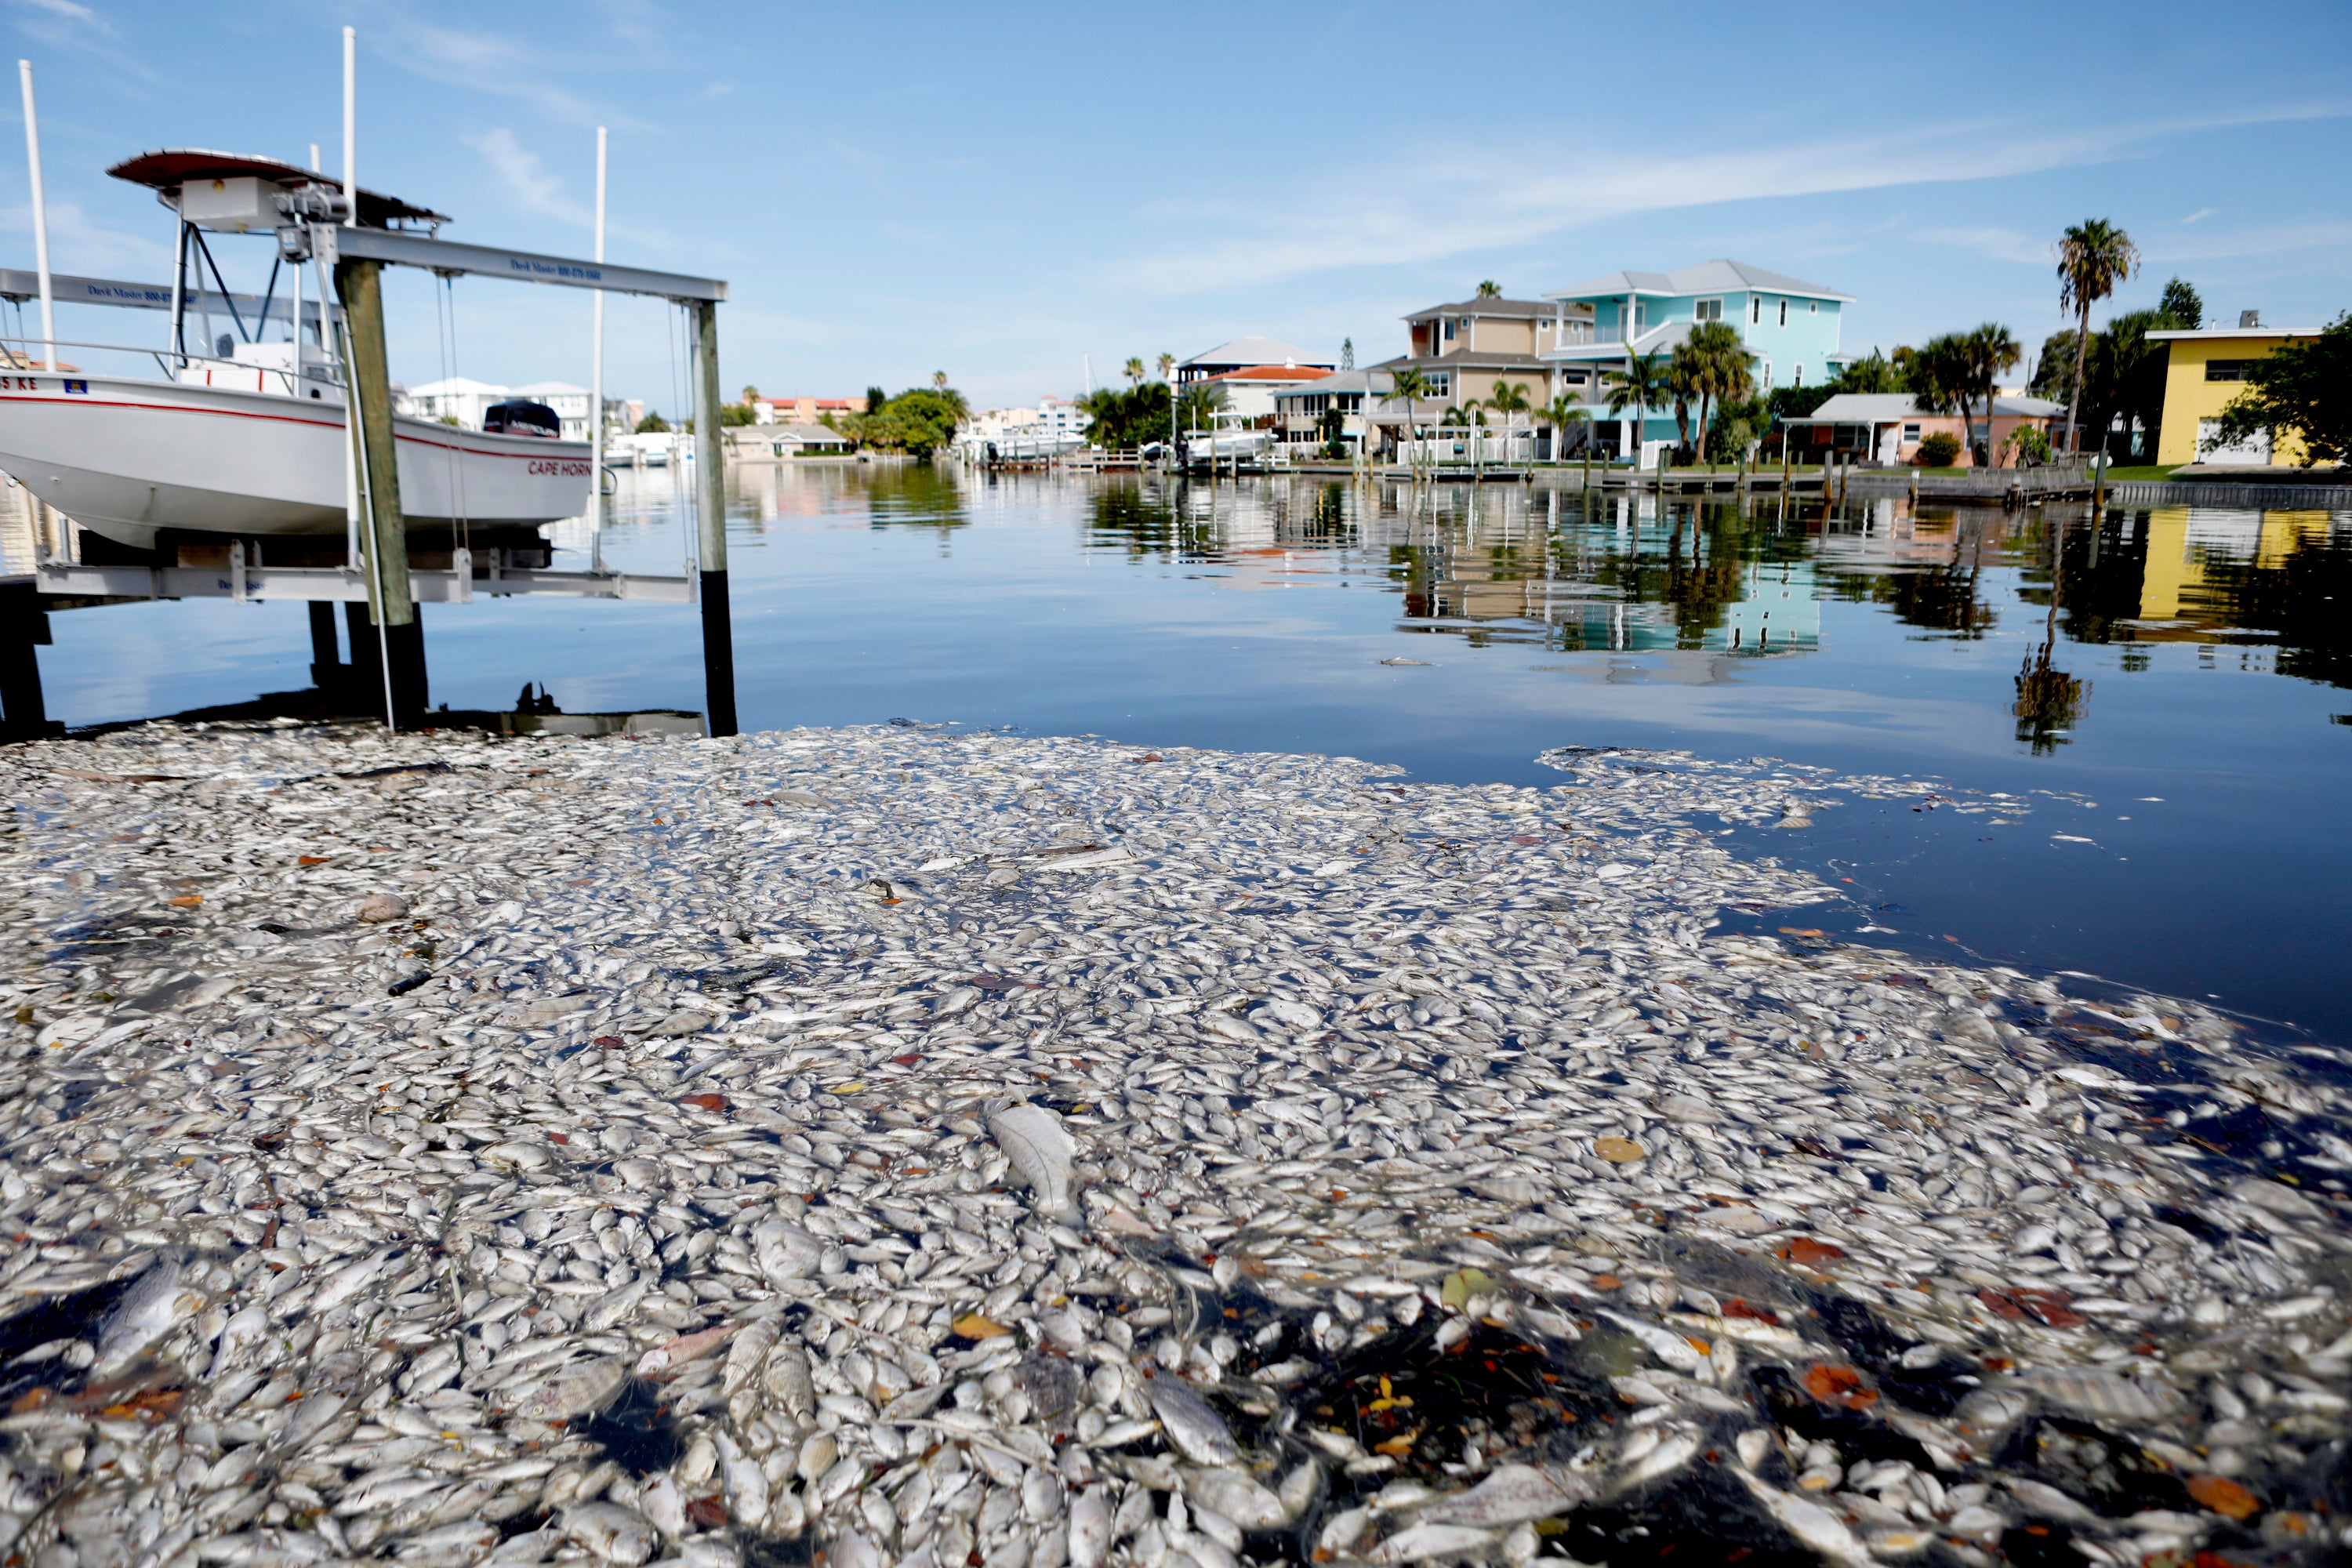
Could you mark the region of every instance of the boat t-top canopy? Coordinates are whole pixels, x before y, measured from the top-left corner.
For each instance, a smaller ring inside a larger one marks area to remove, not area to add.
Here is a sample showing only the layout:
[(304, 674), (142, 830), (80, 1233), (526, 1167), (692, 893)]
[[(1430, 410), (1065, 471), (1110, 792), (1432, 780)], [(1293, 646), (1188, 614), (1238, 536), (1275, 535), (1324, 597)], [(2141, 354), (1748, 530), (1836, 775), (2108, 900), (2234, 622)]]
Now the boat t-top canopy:
[[(291, 191), (317, 184), (340, 190), (338, 183), (319, 173), (274, 159), (202, 149), (171, 149), (144, 153), (108, 169), (110, 176), (153, 187), (167, 204), (177, 207), (182, 188), (189, 183), (255, 177)], [(407, 224), (421, 224), (434, 227), (452, 220), (446, 216), (363, 187), (358, 193), (356, 221), (360, 226), (386, 229)]]

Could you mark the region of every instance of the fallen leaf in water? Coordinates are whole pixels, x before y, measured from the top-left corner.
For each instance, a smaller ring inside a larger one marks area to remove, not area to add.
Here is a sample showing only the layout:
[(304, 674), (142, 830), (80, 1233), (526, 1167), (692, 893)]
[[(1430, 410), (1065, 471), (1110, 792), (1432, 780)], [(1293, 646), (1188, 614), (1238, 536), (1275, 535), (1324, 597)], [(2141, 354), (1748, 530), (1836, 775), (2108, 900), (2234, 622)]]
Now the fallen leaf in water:
[(1781, 927), (1778, 929), (1780, 933), (1809, 939), (1820, 939), (1824, 933), (1822, 929)]
[(1777, 1324), (1780, 1321), (1778, 1313), (1769, 1310), (1753, 1306), (1739, 1298), (1729, 1298), (1722, 1302), (1723, 1315), (1727, 1318), (1738, 1318), (1755, 1321), (1769, 1324)]
[(2241, 1523), (2261, 1510), (2262, 1506), (2258, 1498), (2240, 1483), (2221, 1476), (2207, 1474), (2192, 1477), (2186, 1483), (2188, 1491), (2200, 1505)]
[(725, 1095), (715, 1092), (707, 1092), (682, 1097), (677, 1103), (713, 1111), (722, 1111), (730, 1108), (731, 1102)]
[(1401, 1458), (1412, 1452), (1420, 1432), (1416, 1430), (1372, 1446), (1375, 1451), (1381, 1454)]
[(1595, 1140), (1594, 1149), (1600, 1158), (1612, 1163), (1623, 1163), (1643, 1160), (1646, 1157), (1646, 1150), (1642, 1144), (1633, 1140), (1613, 1136), (1603, 1136)]
[(2013, 1293), (2015, 1300), (2028, 1312), (2049, 1327), (2066, 1328), (2082, 1326), (2089, 1321), (2084, 1315), (2072, 1310), (2070, 1294), (2062, 1290), (2021, 1289)]
[(167, 901), (171, 907), (190, 908), (199, 906), (205, 901), (201, 895), (188, 894), (173, 897)]
[(1441, 1302), (1449, 1309), (1459, 1310), (1474, 1296), (1492, 1295), (1496, 1288), (1494, 1279), (1483, 1271), (1475, 1268), (1465, 1268), (1446, 1277), (1441, 1289)]
[(329, 863), (330, 857), (303, 855), (298, 857), (298, 865), (304, 867), (321, 865)]
[(1592, 1284), (1595, 1289), (1605, 1291), (1614, 1290), (1620, 1288), (1622, 1282), (1619, 1278), (1612, 1274), (1603, 1273), (1593, 1277)]
[(954, 1332), (968, 1339), (982, 1340), (1010, 1335), (1013, 1330), (978, 1313), (970, 1313), (954, 1319), (952, 1325)]
[(1807, 1267), (1816, 1267), (1826, 1262), (1843, 1258), (1846, 1256), (1842, 1248), (1832, 1244), (1801, 1236), (1779, 1251), (1780, 1257)]
[(1875, 1403), (1878, 1397), (1877, 1391), (1864, 1386), (1860, 1374), (1853, 1367), (1818, 1363), (1807, 1369), (1802, 1381), (1807, 1391), (1822, 1403), (1851, 1410), (1865, 1409)]

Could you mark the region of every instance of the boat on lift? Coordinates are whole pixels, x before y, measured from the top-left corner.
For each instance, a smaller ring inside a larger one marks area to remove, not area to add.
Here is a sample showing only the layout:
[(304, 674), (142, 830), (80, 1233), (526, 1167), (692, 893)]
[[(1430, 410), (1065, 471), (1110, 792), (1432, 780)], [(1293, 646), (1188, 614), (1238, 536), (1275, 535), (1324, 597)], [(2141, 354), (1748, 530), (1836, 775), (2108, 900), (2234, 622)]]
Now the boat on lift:
[[(279, 269), (293, 257), (290, 292), (299, 302), (304, 226), (329, 226), (349, 215), (359, 227), (437, 229), (446, 216), (362, 188), (351, 216), (338, 186), (314, 172), (267, 158), (183, 149), (142, 153), (107, 171), (114, 177), (150, 187), (176, 216), (180, 243), (166, 347), (134, 352), (152, 357), (160, 376), (112, 374), (43, 363), (35, 342), (9, 340), (15, 361), (0, 378), (0, 468), (80, 526), (138, 550), (155, 547), (161, 530), (245, 536), (340, 535), (346, 531), (350, 459), (344, 368), (319, 329), (340, 316), (276, 300)], [(511, 418), (480, 432), (396, 415), (393, 423), (403, 510), (410, 529), (530, 527), (582, 514), (594, 474), (590, 444), (552, 437), (533, 422)], [(280, 252), (257, 319), (248, 328), (213, 261), (205, 233), (275, 235)], [(224, 302), (235, 331), (189, 349), (192, 309), (210, 332), (212, 302)], [(291, 322), (287, 341), (262, 341), (278, 319)], [(202, 287), (206, 266), (218, 289)], [(117, 345), (58, 344), (101, 351)]]

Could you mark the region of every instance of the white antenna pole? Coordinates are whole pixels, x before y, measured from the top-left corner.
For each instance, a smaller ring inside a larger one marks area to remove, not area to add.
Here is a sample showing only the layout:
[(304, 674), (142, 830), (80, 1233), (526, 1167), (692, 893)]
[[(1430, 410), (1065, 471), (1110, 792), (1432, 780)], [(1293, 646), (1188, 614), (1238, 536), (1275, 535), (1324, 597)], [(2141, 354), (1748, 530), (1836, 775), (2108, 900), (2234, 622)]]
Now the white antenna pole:
[(1082, 355), (1082, 362), (1084, 368), (1086, 389), (1088, 395), (1092, 395), (1094, 388), (1091, 374), (1090, 353)]
[(320, 147), (319, 143), (310, 143), (310, 167), (312, 173), (317, 174), (322, 172)]
[(356, 128), (356, 75), (355, 28), (346, 26), (342, 30), (343, 54), (343, 155), (342, 182), (343, 193), (351, 210), (345, 220), (346, 226), (356, 225), (355, 142)]
[[(358, 397), (351, 355), (346, 351), (340, 355), (342, 362), (346, 438), (347, 563), (356, 570), (362, 556), (360, 473)], [(348, 210), (344, 225), (356, 226), (356, 68), (355, 28), (343, 27), (342, 188)], [(331, 297), (328, 289), (323, 260), (320, 265), (322, 312)]]
[(38, 288), (43, 337), (45, 368), (57, 369), (53, 299), (41, 161), (39, 147), (32, 67), (29, 59), (20, 59), (20, 75), (29, 171)]
[[(605, 294), (601, 288), (593, 291), (591, 407), (589, 412), (592, 448), (590, 514), (592, 531), (592, 571), (602, 572), (601, 531), (604, 516), (603, 496), (604, 442), (604, 370)], [(604, 259), (607, 176), (607, 130), (601, 126), (597, 129), (593, 258), (600, 265)]]

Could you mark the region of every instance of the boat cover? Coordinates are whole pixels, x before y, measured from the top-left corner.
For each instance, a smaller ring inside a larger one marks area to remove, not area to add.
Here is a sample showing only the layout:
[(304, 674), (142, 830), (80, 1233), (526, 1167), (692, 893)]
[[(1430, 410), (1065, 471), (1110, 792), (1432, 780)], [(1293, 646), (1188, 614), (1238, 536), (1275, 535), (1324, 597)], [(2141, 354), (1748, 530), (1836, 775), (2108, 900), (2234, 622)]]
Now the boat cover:
[[(315, 184), (338, 184), (324, 174), (278, 160), (202, 149), (172, 149), (143, 153), (107, 170), (111, 176), (166, 192), (175, 191), (187, 181), (253, 176), (290, 187)], [(357, 221), (361, 226), (389, 228), (399, 223), (446, 223), (448, 216), (362, 187), (359, 189)]]

